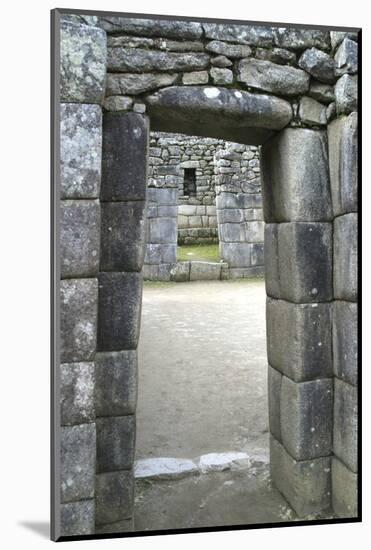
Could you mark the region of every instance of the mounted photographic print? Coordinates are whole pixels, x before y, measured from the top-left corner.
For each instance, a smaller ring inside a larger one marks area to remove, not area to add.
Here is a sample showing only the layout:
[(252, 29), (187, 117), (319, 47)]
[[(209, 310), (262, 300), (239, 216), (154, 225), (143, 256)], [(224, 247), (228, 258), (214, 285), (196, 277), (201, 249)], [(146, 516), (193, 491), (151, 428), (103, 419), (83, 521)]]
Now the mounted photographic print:
[(52, 190), (53, 200), (52, 539), (63, 540), (290, 525), (308, 525), (361, 520), (359, 476), (358, 405), (357, 219), (358, 201), (358, 70), (361, 51), (361, 29), (240, 21), (55, 9), (52, 13)]

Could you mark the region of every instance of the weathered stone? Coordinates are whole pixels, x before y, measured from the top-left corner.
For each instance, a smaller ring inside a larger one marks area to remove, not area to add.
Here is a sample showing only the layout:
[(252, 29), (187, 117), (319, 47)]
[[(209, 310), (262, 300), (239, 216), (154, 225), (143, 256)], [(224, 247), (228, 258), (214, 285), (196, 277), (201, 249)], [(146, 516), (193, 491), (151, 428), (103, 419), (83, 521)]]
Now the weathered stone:
[[(254, 266), (259, 266), (264, 267), (264, 245), (261, 241), (261, 243), (255, 243), (257, 242), (251, 244), (251, 265)], [(261, 273), (261, 276), (265, 275), (264, 274), (264, 269)], [(263, 239), (263, 230), (261, 234), (261, 239)]]
[(285, 497), (298, 515), (300, 517), (319, 512), (328, 509), (331, 503), (331, 457), (322, 457), (311, 460), (297, 461), (290, 456), (285, 449), (275, 438), (271, 436), (270, 443), (270, 463), (272, 480), (279, 490)]
[(348, 517), (358, 517), (358, 476), (350, 470), (335, 457), (332, 460), (332, 503), (333, 509), (336, 515), (341, 518)]
[(160, 73), (135, 73), (117, 74), (107, 73), (107, 85), (106, 96), (123, 95), (138, 95), (158, 88), (173, 85), (179, 75), (176, 74)]
[(261, 206), (261, 197), (258, 199), (256, 195), (254, 195), (243, 193), (235, 193), (223, 192), (216, 196), (216, 207), (219, 211), (223, 209), (241, 209), (252, 208)]
[(300, 69), (288, 66), (284, 66), (273, 63), (269, 61), (253, 59), (242, 59), (238, 65), (238, 75), (237, 80), (249, 87), (269, 92), (275, 94), (289, 96), (293, 96), (307, 92), (309, 88), (309, 75)]
[(219, 280), (221, 271), (221, 264), (213, 262), (193, 261), (190, 264), (190, 281), (203, 280)]
[(95, 374), (94, 363), (67, 363), (61, 364), (60, 369), (61, 421), (61, 425), (81, 424), (95, 421), (94, 391), (95, 379)]
[(88, 361), (93, 359), (96, 347), (97, 313), (97, 304), (98, 286), (97, 279), (72, 279), (61, 281), (60, 285), (61, 297), (60, 305), (61, 311), (61, 331), (60, 350), (61, 362), (80, 361)]
[(168, 188), (156, 189), (158, 188), (149, 188), (147, 193), (148, 203), (152, 201), (156, 203), (160, 206), (170, 206), (177, 205), (178, 189)]
[(63, 21), (68, 21), (74, 23), (80, 23), (85, 24), (91, 26), (97, 26), (98, 22), (98, 16), (79, 15), (75, 14), (60, 14), (60, 20)]
[(276, 28), (274, 34), (274, 41), (277, 46), (294, 50), (300, 50), (313, 47), (319, 48), (325, 50), (330, 50), (330, 34), (328, 31), (318, 30), (313, 30), (290, 28), (286, 28)]
[(205, 49), (203, 42), (199, 41), (174, 40), (169, 40), (164, 38), (155, 39), (155, 47), (161, 50), (171, 51), (178, 52), (203, 52)]
[(358, 347), (357, 343), (358, 339), (358, 307), (356, 303), (335, 301), (333, 312), (333, 350), (334, 372), (337, 377), (354, 385), (358, 383)]
[(264, 254), (265, 276), (266, 292), (269, 297), (280, 298), (279, 264), (278, 263), (278, 224), (265, 224), (264, 231)]
[(61, 22), (60, 33), (60, 93), (62, 102), (87, 103), (103, 103), (106, 69), (106, 33), (99, 28), (67, 22)]
[(61, 198), (98, 198), (100, 189), (102, 133), (102, 123), (101, 108), (96, 105), (61, 104), (60, 109), (60, 164)]
[(95, 529), (95, 534), (104, 534), (104, 535), (117, 533), (121, 535), (122, 533), (133, 532), (134, 530), (134, 517), (122, 520), (116, 522), (107, 524), (97, 525)]
[(357, 435), (358, 425), (357, 427), (358, 411), (357, 388), (354, 386), (336, 378), (335, 377), (334, 400), (334, 454), (341, 459), (344, 464), (354, 472), (357, 472), (358, 466), (357, 441)]
[(335, 54), (335, 70), (337, 75), (350, 74), (355, 74), (358, 70), (358, 47), (357, 43), (352, 40), (345, 38)]
[(108, 111), (125, 111), (130, 110), (133, 104), (133, 99), (129, 97), (117, 95), (118, 96), (114, 96), (106, 97), (103, 104), (104, 109)]
[(202, 28), (201, 23), (196, 22), (169, 20), (158, 20), (150, 18), (140, 18), (109, 16), (103, 16), (99, 18), (100, 20), (100, 26), (106, 31), (110, 33), (125, 33), (140, 36), (174, 38), (179, 40), (184, 39), (199, 39), (202, 35)]
[(233, 243), (229, 242), (220, 242), (220, 251), (222, 259), (228, 263), (229, 267), (247, 267), (251, 266), (251, 251), (252, 245), (249, 243), (245, 243), (237, 242)]
[(62, 504), (60, 508), (61, 536), (81, 536), (95, 534), (95, 504), (94, 499), (87, 499), (89, 500), (84, 500)]
[(214, 84), (217, 85), (224, 85), (231, 84), (233, 81), (233, 72), (229, 69), (225, 68), (219, 68), (213, 67), (210, 71), (210, 75)]
[(164, 243), (164, 244), (177, 242), (177, 229), (176, 218), (173, 217), (169, 218), (153, 218), (148, 220), (148, 226), (149, 236), (147, 242), (156, 244)]
[(97, 416), (117, 416), (131, 414), (135, 412), (137, 397), (137, 350), (127, 350), (129, 351), (96, 353), (96, 366), (95, 408)]
[(161, 72), (176, 71), (191, 71), (205, 69), (209, 63), (209, 55), (202, 53), (177, 53), (154, 50), (148, 50), (137, 48), (108, 48), (107, 61), (107, 67), (108, 71), (117, 72), (124, 72), (143, 73), (157, 71)]
[(263, 46), (271, 46), (273, 42), (273, 28), (253, 25), (244, 25), (220, 23), (203, 23), (203, 26), (206, 38), (222, 41), (233, 42), (240, 44), (256, 45)]
[(61, 214), (60, 219), (60, 242), (61, 278), (71, 277), (92, 276), (98, 274), (99, 264), (100, 236), (100, 213), (99, 202), (96, 200), (65, 200), (61, 202), (60, 210)]
[(301, 382), (318, 378), (326, 378), (332, 375), (331, 317), (331, 306), (327, 304), (293, 304), (289, 302), (267, 298), (266, 320), (267, 324), (267, 352), (269, 364), (296, 382)]
[(132, 414), (127, 416), (99, 417), (96, 419), (97, 433), (97, 473), (128, 469), (132, 468), (134, 459), (135, 435), (135, 418)]
[(330, 455), (332, 451), (333, 411), (333, 382), (332, 378), (297, 383), (283, 375), (282, 379), (280, 411), (281, 415), (281, 432), (283, 445), (293, 458), (297, 460), (309, 460), (320, 457)]
[(110, 202), (101, 204), (102, 213), (101, 222), (101, 260), (100, 265), (102, 271), (140, 271), (143, 264), (145, 245), (145, 239), (146, 205), (144, 201), (130, 201), (126, 202)]
[(146, 98), (148, 111), (151, 118), (151, 127), (158, 131), (171, 131), (182, 132), (192, 135), (205, 135), (248, 144), (259, 144), (271, 134), (271, 130), (283, 128), (289, 123), (292, 117), (291, 105), (286, 101), (272, 96), (253, 94), (243, 91), (214, 87), (182, 87), (174, 86), (162, 90)]
[(337, 114), (347, 114), (353, 111), (357, 111), (358, 102), (357, 97), (357, 76), (351, 76), (345, 73), (337, 82), (335, 86), (335, 97)]
[(225, 56), (221, 55), (219, 55), (211, 59), (211, 64), (214, 66), (224, 68), (229, 67), (233, 65), (233, 62)]
[(358, 223), (358, 215), (351, 213), (335, 218), (334, 223), (334, 295), (336, 299), (344, 300), (357, 301), (358, 272), (357, 259), (357, 245)]
[(326, 110), (326, 114), (327, 122), (330, 122), (336, 115), (336, 106), (335, 102), (333, 102), (329, 104)]
[(305, 50), (298, 62), (299, 66), (318, 80), (325, 83), (333, 83), (335, 79), (335, 66), (334, 59), (328, 54), (314, 47), (313, 48)]
[(347, 37), (352, 40), (357, 42), (358, 41), (358, 37), (359, 31), (353, 32), (330, 31), (331, 42), (331, 46), (334, 51), (342, 41)]
[(326, 107), (317, 101), (309, 97), (303, 97), (300, 99), (299, 110), (299, 116), (302, 121), (308, 124), (323, 125), (327, 124)]
[(184, 282), (189, 281), (190, 275), (191, 262), (177, 262), (171, 267), (170, 274), (170, 280), (176, 282)]
[(96, 522), (98, 525), (107, 523), (111, 523), (129, 518), (133, 515), (134, 497), (134, 482), (133, 471), (122, 471), (102, 473), (96, 476)]
[(207, 71), (197, 71), (193, 72), (185, 73), (182, 78), (182, 83), (185, 85), (192, 85), (207, 84), (209, 80), (209, 75)]
[(308, 95), (309, 95), (316, 100), (326, 104), (333, 102), (335, 98), (333, 86), (313, 80), (310, 84)]
[(144, 260), (145, 264), (172, 263), (176, 263), (177, 243), (165, 244), (159, 244), (147, 243), (146, 248), (145, 258)]
[(149, 132), (147, 119), (136, 113), (105, 113), (103, 121), (102, 183), (100, 197), (102, 201), (139, 200), (146, 200), (147, 177), (146, 169), (148, 148), (148, 136)]
[(296, 63), (296, 57), (295, 53), (285, 49), (279, 48), (266, 49), (262, 48), (257, 48), (255, 54), (257, 59), (270, 61), (274, 63), (283, 64), (292, 64)]
[(99, 297), (98, 301), (99, 305), (98, 330), (98, 349), (101, 351), (118, 351), (124, 349), (136, 349), (139, 336), (142, 289), (142, 278), (140, 273), (119, 273), (106, 273), (102, 272), (99, 276)]
[(266, 222), (302, 221), (329, 221), (333, 218), (328, 170), (328, 162), (326, 133), (310, 129), (290, 128), (285, 130), (265, 143), (262, 148), (261, 155), (261, 168), (262, 190), (264, 201), (264, 214)]
[(96, 427), (94, 423), (72, 426), (60, 427), (61, 447), (61, 501), (64, 502), (91, 498), (94, 496), (95, 470), (96, 434)]
[(269, 414), (269, 427), (272, 434), (278, 441), (282, 442), (281, 433), (281, 386), (283, 377), (281, 373), (275, 369), (268, 365), (268, 392)]
[(251, 56), (252, 52), (251, 48), (249, 46), (243, 45), (229, 44), (224, 42), (216, 41), (210, 41), (206, 46), (206, 50), (212, 53), (226, 56), (233, 59), (236, 58), (242, 58)]

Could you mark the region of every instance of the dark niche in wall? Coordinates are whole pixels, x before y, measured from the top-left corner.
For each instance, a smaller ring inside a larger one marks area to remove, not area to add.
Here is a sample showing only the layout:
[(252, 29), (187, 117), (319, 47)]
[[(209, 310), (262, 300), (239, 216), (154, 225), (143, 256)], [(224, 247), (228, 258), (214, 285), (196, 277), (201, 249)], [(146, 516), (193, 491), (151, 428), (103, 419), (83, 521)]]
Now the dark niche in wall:
[(184, 196), (196, 196), (196, 169), (194, 168), (185, 168), (184, 171), (184, 181), (183, 192)]

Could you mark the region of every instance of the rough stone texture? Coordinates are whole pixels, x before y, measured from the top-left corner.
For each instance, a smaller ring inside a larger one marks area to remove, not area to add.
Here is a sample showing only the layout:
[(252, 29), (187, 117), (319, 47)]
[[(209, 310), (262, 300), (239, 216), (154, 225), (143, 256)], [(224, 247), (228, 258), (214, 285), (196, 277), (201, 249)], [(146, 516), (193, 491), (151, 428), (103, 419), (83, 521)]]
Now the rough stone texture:
[(61, 515), (60, 519), (61, 523), (61, 536), (88, 535), (94, 534), (95, 530), (95, 504), (94, 499), (89, 499), (76, 502), (65, 503), (61, 505)]
[(317, 101), (309, 97), (302, 97), (300, 101), (299, 108), (299, 116), (302, 121), (309, 124), (320, 125), (326, 125), (327, 122), (326, 107)]
[(351, 76), (345, 73), (336, 83), (335, 88), (335, 92), (336, 110), (338, 115), (344, 114), (348, 114), (354, 111), (357, 111), (358, 102), (357, 95), (357, 76)]
[(264, 231), (264, 256), (265, 276), (266, 292), (269, 297), (280, 298), (279, 262), (278, 259), (278, 234), (279, 224), (265, 224)]
[(106, 96), (123, 95), (134, 95), (144, 93), (158, 88), (173, 85), (178, 75), (165, 73), (161, 74), (155, 73), (144, 73), (140, 74), (136, 73), (132, 74), (113, 74), (107, 73), (107, 83)]
[(95, 421), (94, 391), (95, 383), (95, 374), (94, 363), (82, 363), (65, 363), (60, 366), (61, 378), (60, 386), (61, 402), (61, 425), (81, 424)]
[(163, 218), (151, 218), (147, 220), (148, 236), (147, 242), (155, 244), (166, 243), (176, 243), (177, 239), (177, 234), (176, 217), (171, 217), (169, 218), (165, 217)]
[(357, 234), (358, 218), (357, 214), (351, 213), (335, 218), (334, 223), (334, 295), (336, 299), (344, 300), (357, 301), (358, 273), (357, 246)]
[(119, 96), (114, 96), (106, 97), (104, 101), (103, 106), (105, 110), (114, 112), (119, 111), (129, 111), (133, 104), (133, 99), (129, 97), (125, 96), (121, 96), (117, 95)]
[(255, 54), (256, 58), (258, 59), (271, 61), (273, 63), (284, 64), (282, 65), (291, 64), (296, 64), (296, 57), (295, 53), (285, 49), (281, 48), (275, 48), (269, 49), (261, 48), (257, 48)]
[(228, 264), (229, 268), (240, 267), (247, 267), (252, 265), (251, 256), (252, 247), (253, 245), (249, 243), (233, 242), (224, 242), (223, 245), (223, 250), (222, 254), (223, 258)]
[(282, 442), (288, 452), (297, 460), (307, 460), (330, 455), (332, 451), (333, 411), (333, 382), (332, 378), (297, 383), (283, 375), (281, 390), (281, 404), (280, 409)]
[(102, 133), (102, 123), (101, 108), (96, 105), (61, 104), (60, 109), (60, 175), (61, 187), (60, 192), (61, 198), (98, 198), (100, 189)]
[(103, 100), (106, 74), (106, 33), (99, 28), (62, 21), (60, 29), (60, 93), (62, 102), (87, 103), (94, 103), (101, 104)]
[(96, 347), (97, 311), (98, 284), (96, 279), (73, 279), (61, 281), (61, 300), (60, 304), (61, 318), (61, 335), (60, 354), (61, 362), (82, 361), (88, 361), (93, 359)]
[(101, 272), (99, 276), (99, 297), (98, 301), (99, 305), (98, 328), (98, 349), (101, 351), (119, 351), (123, 349), (135, 349), (138, 341), (140, 320), (142, 289), (142, 277), (140, 273), (127, 273), (123, 272), (109, 273)]
[(306, 50), (299, 59), (298, 64), (299, 66), (319, 81), (330, 84), (334, 82), (335, 78), (335, 64), (333, 58), (328, 54), (316, 48), (312, 48)]
[(333, 350), (334, 372), (337, 377), (356, 386), (358, 379), (358, 307), (356, 303), (335, 301), (333, 308)]
[(137, 353), (135, 349), (127, 351), (98, 353), (95, 358), (96, 370), (95, 401), (96, 416), (121, 416), (135, 413), (137, 398)]
[(207, 71), (195, 71), (193, 72), (185, 73), (182, 79), (182, 83), (185, 85), (197, 85), (204, 84), (208, 83), (209, 79), (209, 75)]
[(261, 151), (261, 169), (264, 216), (266, 222), (302, 221), (331, 221), (333, 216), (332, 211), (330, 187), (328, 172), (328, 162), (326, 136), (325, 132), (308, 129), (289, 129), (284, 130), (264, 144)]
[(190, 264), (190, 281), (201, 280), (211, 280), (220, 279), (221, 267), (220, 263), (207, 262), (197, 261), (191, 261)]
[(115, 472), (101, 473), (96, 476), (96, 521), (97, 525), (115, 522), (132, 517), (134, 500), (134, 480), (132, 471), (119, 471)]
[(331, 31), (330, 33), (332, 50), (336, 50), (336, 49), (346, 37), (357, 42), (358, 40), (359, 31), (353, 32), (352, 32)]
[(146, 196), (147, 175), (146, 170), (146, 161), (148, 150), (148, 122), (141, 114), (131, 113), (119, 114), (113, 113), (105, 113), (103, 120), (103, 137), (101, 201), (145, 200)]
[(225, 56), (232, 59), (237, 58), (241, 58), (248, 57), (253, 53), (250, 47), (245, 45), (227, 44), (229, 43), (218, 41), (210, 41), (206, 46), (206, 51), (216, 54)]
[(171, 267), (170, 274), (170, 280), (176, 282), (185, 282), (189, 280), (190, 272), (190, 262), (177, 262), (176, 264)]
[(152, 264), (172, 263), (176, 261), (177, 247), (176, 243), (172, 244), (154, 244), (150, 243), (146, 245), (145, 264)]
[(249, 87), (280, 95), (293, 96), (307, 92), (309, 88), (309, 75), (303, 71), (294, 67), (278, 65), (268, 61), (252, 59), (242, 59), (238, 65), (238, 76), (237, 80)]
[(294, 304), (280, 300), (267, 299), (267, 309), (266, 313), (267, 327), (267, 352), (269, 364), (284, 374), (297, 382), (330, 377), (332, 373), (331, 326), (331, 304)]
[(96, 427), (94, 423), (72, 426), (60, 427), (61, 445), (61, 501), (64, 502), (86, 499), (94, 497), (96, 437)]
[(108, 524), (96, 525), (95, 534), (111, 534), (118, 533), (120, 534), (128, 532), (134, 532), (134, 518), (130, 518), (128, 519), (120, 520), (120, 521)]
[(299, 517), (304, 516), (308, 514), (317, 513), (330, 507), (331, 501), (331, 457), (322, 457), (311, 460), (297, 461), (290, 456), (285, 449), (276, 439), (271, 436), (270, 443), (270, 460), (272, 480), (282, 494), (284, 495)]
[(350, 74), (355, 74), (358, 70), (358, 47), (357, 43), (352, 40), (345, 38), (338, 49), (335, 55), (335, 70), (337, 75)]
[(308, 95), (309, 95), (316, 100), (326, 104), (329, 104), (334, 101), (335, 98), (333, 86), (316, 81), (312, 80), (310, 84)]
[(188, 71), (201, 70), (207, 68), (209, 61), (209, 55), (202, 53), (191, 53), (193, 52), (181, 53), (167, 52), (155, 50), (149, 50), (137, 48), (108, 48), (107, 61), (107, 67), (108, 71), (142, 73), (158, 71), (160, 72), (167, 71)]
[(269, 427), (272, 434), (278, 441), (282, 442), (281, 429), (281, 391), (282, 379), (283, 377), (281, 373), (272, 367), (268, 365), (268, 392), (269, 414)]
[(357, 443), (357, 428), (358, 411), (357, 388), (341, 380), (335, 378), (334, 397), (334, 454), (349, 468), (356, 473), (358, 468)]
[(135, 435), (135, 418), (132, 414), (128, 416), (98, 417), (96, 421), (97, 431), (97, 473), (128, 469), (132, 468), (134, 457)]
[(245, 25), (218, 23), (203, 23), (204, 32), (206, 37), (212, 39), (221, 41), (234, 42), (239, 44), (243, 44), (265, 46), (271, 46), (273, 42), (273, 29), (266, 27), (261, 27), (254, 25)]
[(210, 75), (214, 85), (224, 85), (231, 84), (233, 81), (233, 74), (232, 70), (224, 68), (219, 68), (213, 67), (210, 71)]
[(100, 213), (99, 202), (96, 200), (63, 200), (61, 204), (60, 229), (60, 244), (61, 278), (81, 277), (82, 276), (87, 277), (97, 275), (99, 267), (100, 233)]
[(223, 68), (232, 66), (233, 64), (233, 62), (225, 56), (221, 55), (218, 55), (220, 56), (213, 57), (210, 61), (213, 66), (219, 67)]
[(326, 50), (330, 50), (330, 34), (328, 31), (320, 30), (313, 30), (290, 28), (275, 28), (275, 44), (278, 46), (295, 50), (302, 50), (308, 48), (314, 47)]
[(127, 202), (116, 202), (102, 203), (101, 250), (101, 256), (100, 267), (102, 271), (140, 271), (143, 265), (145, 242), (145, 237), (146, 205), (144, 201), (129, 201)]
[(157, 20), (150, 18), (137, 18), (109, 16), (103, 16), (99, 18), (99, 25), (106, 31), (112, 33), (122, 33), (153, 37), (157, 36), (162, 37), (174, 38), (179, 40), (186, 39), (197, 39), (201, 37), (202, 33), (202, 28), (201, 23), (185, 21), (165, 20)]
[(333, 509), (336, 515), (341, 518), (346, 517), (352, 517), (356, 518), (358, 515), (358, 476), (350, 470), (340, 461), (335, 456), (332, 460), (332, 503)]

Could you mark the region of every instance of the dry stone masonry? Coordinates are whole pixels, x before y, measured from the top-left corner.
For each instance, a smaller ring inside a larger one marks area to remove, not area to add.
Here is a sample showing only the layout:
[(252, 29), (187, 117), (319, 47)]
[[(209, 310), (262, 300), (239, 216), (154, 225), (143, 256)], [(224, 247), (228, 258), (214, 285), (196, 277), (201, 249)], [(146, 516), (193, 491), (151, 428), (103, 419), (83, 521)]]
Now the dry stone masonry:
[[(60, 500), (57, 536), (133, 530), (133, 511), (137, 353), (140, 324), (143, 261), (151, 256), (150, 246), (161, 245), (171, 234), (168, 249), (163, 248), (163, 262), (174, 262), (179, 176), (167, 172), (169, 186), (161, 184), (158, 171), (162, 163), (152, 162), (152, 182), (147, 190), (147, 159), (156, 159), (156, 142), (149, 143), (149, 131), (180, 133), (261, 147), (262, 192), (265, 227), (265, 267), (267, 294), (267, 323), (272, 480), (300, 516), (332, 509), (338, 517), (357, 517), (357, 502), (357, 45), (358, 33), (258, 25), (69, 15), (54, 14), (61, 27), (56, 46), (60, 49), (60, 172), (60, 355), (58, 363), (61, 398)], [(215, 151), (217, 170), (215, 176), (216, 211), (220, 245), (231, 272), (241, 277), (263, 265), (259, 187), (253, 164), (236, 179), (230, 170), (239, 155), (246, 161), (256, 160), (234, 146)], [(151, 225), (146, 236), (146, 217), (166, 221)]]

